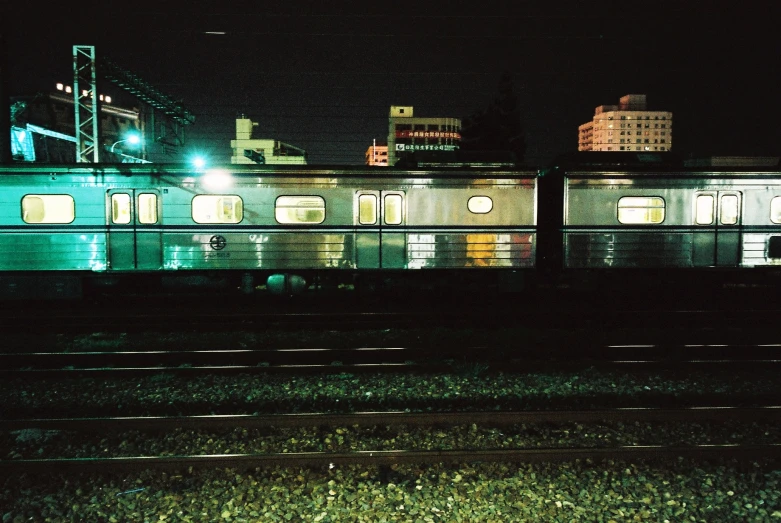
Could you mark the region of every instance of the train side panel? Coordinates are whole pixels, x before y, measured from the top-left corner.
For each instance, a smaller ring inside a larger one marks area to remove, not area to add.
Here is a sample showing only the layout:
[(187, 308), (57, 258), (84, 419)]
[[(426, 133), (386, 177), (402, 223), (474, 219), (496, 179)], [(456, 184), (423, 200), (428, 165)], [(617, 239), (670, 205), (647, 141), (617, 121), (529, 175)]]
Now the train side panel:
[(572, 268), (731, 268), (772, 265), (777, 263), (769, 246), (772, 237), (781, 233), (778, 223), (773, 223), (771, 217), (772, 201), (778, 190), (778, 183), (765, 175), (688, 173), (622, 175), (618, 173), (607, 173), (602, 176), (571, 176), (565, 180), (563, 232), (565, 267)]
[(743, 196), (743, 209), (741, 247), (741, 267), (753, 268), (770, 267), (778, 267), (781, 263), (781, 177), (775, 176), (770, 178), (766, 177), (758, 178), (745, 183), (741, 188)]
[[(701, 264), (706, 257), (701, 254), (707, 248), (708, 240), (692, 225), (690, 195), (696, 186), (689, 181), (647, 178), (641, 180), (618, 176), (604, 177), (568, 177), (565, 181), (563, 235), (565, 269), (691, 267)], [(632, 202), (631, 198), (640, 205), (648, 204), (649, 208), (637, 208), (637, 219), (629, 218), (622, 223), (619, 217), (619, 202)], [(659, 218), (649, 214), (659, 212)]]
[(55, 175), (25, 175), (7, 174), (2, 178), (0, 191), (0, 298), (27, 299), (77, 298), (83, 295), (83, 278), (106, 270), (107, 237), (105, 223), (104, 190), (91, 176), (69, 176), (61, 178)]
[[(193, 270), (277, 270), (351, 268), (356, 267), (351, 190), (339, 187), (326, 181), (296, 179), (283, 182), (266, 181), (259, 179), (238, 179), (232, 186), (221, 189), (212, 189), (194, 184), (185, 184), (170, 189), (163, 199), (165, 225), (162, 240), (164, 269), (170, 271)], [(293, 216), (300, 215), (298, 223), (280, 224), (278, 220), (277, 200), (281, 198), (300, 203), (302, 207), (288, 210)], [(213, 205), (215, 214), (221, 214), (220, 220), (209, 224), (210, 215), (205, 215), (198, 221), (199, 206), (203, 209)], [(197, 198), (210, 197), (202, 205)], [(224, 211), (229, 205), (237, 208)]]
[[(164, 267), (171, 270), (238, 269), (321, 269), (402, 268), (532, 267), (534, 262), (535, 208), (535, 186), (533, 178), (520, 183), (516, 180), (442, 180), (383, 179), (371, 180), (346, 178), (328, 180), (306, 179), (242, 182), (227, 190), (216, 191), (194, 186), (172, 187), (163, 198), (164, 233), (162, 238)], [(200, 224), (193, 220), (193, 203), (199, 194), (238, 199), (243, 207), (241, 220), (234, 224)], [(312, 199), (312, 223), (279, 223), (281, 198), (287, 201)]]
[(481, 179), (469, 181), (459, 186), (452, 184), (436, 188), (436, 195), (432, 197), (432, 188), (417, 185), (406, 192), (408, 211), (406, 243), (406, 268), (468, 269), (483, 268), (504, 268), (527, 269), (535, 267), (537, 222), (536, 209), (536, 177), (524, 179)]
[(105, 230), (105, 213), (101, 188), (84, 180), (72, 180), (65, 184), (54, 184), (49, 180), (33, 177), (7, 180), (0, 192), (0, 230), (4, 239), (0, 244), (0, 271), (56, 271), (101, 270), (105, 268), (106, 237)]

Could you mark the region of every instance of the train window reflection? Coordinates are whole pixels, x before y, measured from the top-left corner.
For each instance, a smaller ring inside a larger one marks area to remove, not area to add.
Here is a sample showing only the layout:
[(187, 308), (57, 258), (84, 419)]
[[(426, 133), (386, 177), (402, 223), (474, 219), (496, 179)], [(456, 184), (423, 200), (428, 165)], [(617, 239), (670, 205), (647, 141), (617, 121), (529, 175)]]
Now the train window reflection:
[(384, 209), (385, 223), (389, 225), (397, 225), (402, 223), (402, 199), (400, 194), (390, 194), (385, 196), (384, 201)]
[(126, 193), (111, 194), (111, 216), (113, 224), (126, 224), (130, 223), (131, 215), (131, 203), (130, 195)]
[(484, 214), (492, 211), (493, 203), (490, 197), (486, 196), (473, 196), (468, 201), (468, 208), (470, 212), (477, 214)]
[(139, 222), (143, 224), (153, 224), (157, 222), (157, 195), (153, 193), (141, 193), (138, 198), (138, 206)]
[(663, 198), (659, 197), (624, 197), (619, 199), (618, 206), (618, 221), (623, 224), (658, 224), (663, 222), (665, 214), (665, 204)]
[(713, 223), (714, 217), (714, 196), (705, 194), (703, 195), (698, 195), (696, 199), (695, 222), (699, 225), (708, 225)]
[(317, 224), (322, 223), (325, 219), (325, 202), (323, 198), (318, 196), (281, 196), (277, 198), (275, 205), (275, 216), (277, 221), (281, 224)]
[(770, 219), (772, 223), (781, 223), (781, 197), (775, 197), (771, 200), (770, 211)]
[(71, 223), (75, 218), (75, 206), (74, 199), (68, 195), (25, 195), (22, 200), (22, 218), (27, 223)]
[(737, 195), (725, 195), (721, 197), (721, 202), (719, 215), (721, 224), (728, 225), (735, 225), (738, 221), (738, 214), (739, 210), (738, 199)]
[(230, 224), (239, 223), (243, 218), (243, 202), (239, 196), (231, 195), (196, 195), (192, 201), (192, 218), (197, 223), (226, 223)]
[(359, 196), (359, 224), (375, 224), (377, 220), (377, 199), (375, 195), (369, 194), (363, 194)]

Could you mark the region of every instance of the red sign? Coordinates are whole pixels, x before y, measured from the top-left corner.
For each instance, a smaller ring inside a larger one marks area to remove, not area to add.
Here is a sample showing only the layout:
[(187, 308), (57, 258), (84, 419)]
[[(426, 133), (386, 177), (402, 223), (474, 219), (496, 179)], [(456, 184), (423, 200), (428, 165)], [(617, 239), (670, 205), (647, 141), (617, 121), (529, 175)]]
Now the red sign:
[(428, 138), (441, 139), (453, 139), (460, 140), (460, 133), (449, 131), (396, 131), (395, 134), (396, 138), (419, 138), (423, 139)]

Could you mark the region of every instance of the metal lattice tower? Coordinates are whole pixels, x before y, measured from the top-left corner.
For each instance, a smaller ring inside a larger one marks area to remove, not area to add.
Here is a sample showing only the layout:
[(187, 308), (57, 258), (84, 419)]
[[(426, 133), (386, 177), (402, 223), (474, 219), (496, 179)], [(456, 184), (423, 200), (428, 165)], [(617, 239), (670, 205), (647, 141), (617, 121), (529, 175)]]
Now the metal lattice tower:
[[(123, 69), (106, 59), (96, 60), (95, 46), (73, 46), (74, 72), (74, 96), (77, 162), (99, 162), (100, 139), (98, 126), (100, 121), (99, 100), (96, 84), (98, 70), (102, 78), (111, 82), (130, 93), (156, 110), (163, 112), (167, 119), (161, 125), (160, 135), (154, 141), (166, 145), (184, 145), (184, 126), (194, 123), (196, 117), (186, 109), (181, 102), (174, 100), (132, 73)], [(169, 136), (174, 138), (175, 142), (167, 141), (166, 130)], [(154, 112), (153, 115), (153, 133), (154, 131)]]
[(99, 145), (98, 124), (99, 120), (98, 97), (96, 86), (95, 46), (73, 46), (74, 76), (74, 86), (73, 90), (75, 114), (76, 150), (76, 161), (80, 163), (89, 162), (99, 163)]

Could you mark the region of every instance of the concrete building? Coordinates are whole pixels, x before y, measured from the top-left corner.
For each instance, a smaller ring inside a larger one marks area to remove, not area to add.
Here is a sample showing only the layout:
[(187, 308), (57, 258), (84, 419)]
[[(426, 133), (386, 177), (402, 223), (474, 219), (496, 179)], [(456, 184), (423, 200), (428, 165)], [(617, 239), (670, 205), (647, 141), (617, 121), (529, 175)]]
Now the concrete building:
[[(45, 163), (72, 163), (76, 161), (76, 139), (73, 87), (58, 82), (54, 91), (37, 93), (33, 95), (12, 97), (11, 102), (11, 152), (13, 160)], [(110, 97), (100, 94), (100, 126), (102, 142), (99, 154), (101, 162), (146, 163), (148, 144), (143, 141), (137, 145), (131, 145), (125, 138), (132, 133), (142, 137), (146, 135), (146, 114), (139, 108), (126, 108), (115, 105)]]
[(375, 141), (372, 145), (368, 147), (365, 156), (365, 165), (369, 166), (388, 167), (388, 144), (383, 142), (379, 143)]
[(659, 152), (672, 150), (672, 112), (666, 111), (648, 110), (645, 94), (629, 94), (620, 98), (619, 105), (603, 105), (596, 108), (593, 120), (579, 126), (578, 151), (654, 151)]
[(231, 141), (232, 155), (231, 164), (258, 164), (277, 165), (281, 164), (302, 165), (307, 164), (306, 150), (272, 139), (264, 139), (252, 138), (253, 130), (259, 124), (243, 117), (236, 120), (236, 139)]
[(388, 146), (388, 165), (393, 166), (406, 155), (418, 151), (453, 151), (458, 150), (461, 137), (461, 119), (440, 117), (426, 118), (414, 117), (413, 106), (391, 106), (389, 118), (387, 148)]

